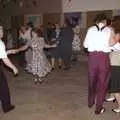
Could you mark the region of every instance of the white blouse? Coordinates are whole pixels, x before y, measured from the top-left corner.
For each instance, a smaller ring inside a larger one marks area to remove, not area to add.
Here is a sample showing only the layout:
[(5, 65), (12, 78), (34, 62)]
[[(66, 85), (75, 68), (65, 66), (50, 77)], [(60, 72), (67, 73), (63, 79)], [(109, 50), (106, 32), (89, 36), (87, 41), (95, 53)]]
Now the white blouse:
[(0, 41), (0, 59), (7, 58), (7, 55), (5, 45), (1, 39)]
[(113, 47), (110, 48), (114, 51), (110, 53), (110, 61), (112, 66), (120, 66), (120, 43), (115, 44)]

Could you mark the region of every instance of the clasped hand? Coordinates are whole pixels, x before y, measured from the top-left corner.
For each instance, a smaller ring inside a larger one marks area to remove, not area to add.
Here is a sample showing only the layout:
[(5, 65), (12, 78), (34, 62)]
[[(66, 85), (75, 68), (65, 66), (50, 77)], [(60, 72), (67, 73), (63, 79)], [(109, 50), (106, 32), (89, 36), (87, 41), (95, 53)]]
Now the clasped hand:
[(12, 49), (7, 51), (7, 55), (14, 54), (18, 53), (19, 51), (16, 49)]

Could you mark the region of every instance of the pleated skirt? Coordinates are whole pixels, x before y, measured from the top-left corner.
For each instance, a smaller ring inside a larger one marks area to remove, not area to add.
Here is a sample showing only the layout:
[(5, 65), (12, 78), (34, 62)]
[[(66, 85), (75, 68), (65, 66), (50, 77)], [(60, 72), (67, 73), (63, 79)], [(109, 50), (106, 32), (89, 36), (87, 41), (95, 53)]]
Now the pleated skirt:
[(113, 93), (120, 92), (120, 66), (112, 66), (111, 71), (111, 77), (109, 83), (108, 89), (109, 93)]

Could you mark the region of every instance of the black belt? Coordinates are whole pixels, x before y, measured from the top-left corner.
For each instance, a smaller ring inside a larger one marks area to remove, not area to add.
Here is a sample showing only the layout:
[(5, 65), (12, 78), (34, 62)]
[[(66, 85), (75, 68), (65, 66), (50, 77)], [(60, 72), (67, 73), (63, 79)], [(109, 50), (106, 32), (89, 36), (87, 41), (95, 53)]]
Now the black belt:
[(109, 52), (98, 51), (95, 51), (91, 52), (88, 53), (92, 54), (109, 54)]

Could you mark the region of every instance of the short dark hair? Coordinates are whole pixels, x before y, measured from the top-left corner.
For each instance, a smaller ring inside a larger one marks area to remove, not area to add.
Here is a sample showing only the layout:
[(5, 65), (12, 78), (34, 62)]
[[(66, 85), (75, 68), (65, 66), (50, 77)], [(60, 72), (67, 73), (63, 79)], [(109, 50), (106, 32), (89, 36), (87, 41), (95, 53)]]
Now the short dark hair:
[(95, 23), (98, 23), (108, 19), (107, 15), (104, 13), (99, 13), (101, 14), (97, 14), (94, 20)]

